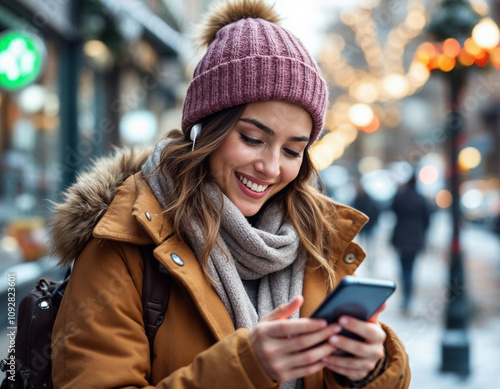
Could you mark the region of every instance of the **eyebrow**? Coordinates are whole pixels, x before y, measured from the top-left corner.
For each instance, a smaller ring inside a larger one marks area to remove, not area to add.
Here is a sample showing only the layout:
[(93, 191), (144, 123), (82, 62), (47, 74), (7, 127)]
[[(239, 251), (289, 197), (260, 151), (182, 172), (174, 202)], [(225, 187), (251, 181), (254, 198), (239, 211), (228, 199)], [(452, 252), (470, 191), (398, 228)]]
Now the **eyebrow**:
[[(255, 119), (251, 118), (240, 118), (241, 121), (252, 124), (267, 134), (273, 136), (275, 135), (275, 132), (271, 129), (259, 121)], [(303, 136), (294, 136), (287, 139), (291, 140), (289, 141), (302, 142), (309, 142), (309, 137)]]

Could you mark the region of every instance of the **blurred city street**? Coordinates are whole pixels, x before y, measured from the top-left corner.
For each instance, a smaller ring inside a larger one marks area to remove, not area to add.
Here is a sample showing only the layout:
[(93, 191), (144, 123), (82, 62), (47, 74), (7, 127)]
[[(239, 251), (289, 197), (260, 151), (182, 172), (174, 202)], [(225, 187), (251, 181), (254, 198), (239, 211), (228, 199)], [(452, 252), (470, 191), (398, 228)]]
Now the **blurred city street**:
[[(416, 262), (415, 277), (416, 285), (414, 307), (407, 316), (400, 311), (401, 295), (401, 288), (397, 289), (396, 293), (389, 301), (386, 309), (380, 316), (380, 320), (388, 324), (396, 331), (403, 341), (410, 359), (412, 378), (410, 388), (415, 389), (433, 388), (438, 389), (465, 388), (469, 389), (496, 388), (500, 380), (500, 371), (497, 366), (500, 354), (500, 238), (479, 226), (467, 224), (462, 233), (462, 239), (467, 280), (467, 293), (471, 304), (470, 325), (469, 331), (471, 375), (465, 379), (449, 373), (444, 374), (439, 372), (441, 361), (441, 345), (444, 328), (444, 311), (447, 299), (444, 286), (448, 284), (449, 272), (447, 256), (450, 231), (449, 215), (444, 213), (434, 214), (428, 237), (429, 245)], [(381, 217), (376, 235), (375, 255), (368, 255), (367, 261), (359, 268), (358, 275), (395, 280), (398, 284), (399, 272), (397, 257), (389, 242), (389, 238), (392, 231), (393, 215), (384, 212)], [(376, 270), (371, 272), (369, 260), (374, 260)]]
[[(357, 275), (397, 281), (398, 289), (379, 318), (394, 328), (406, 346), (412, 370), (411, 389), (500, 388), (500, 28), (500, 1), (484, 0), (309, 0), (263, 0), (275, 6), (283, 27), (299, 38), (310, 51), (327, 86), (328, 100), (321, 133), (306, 151), (325, 185), (326, 194), (337, 202), (353, 206), (369, 215), (374, 224), (370, 240), (369, 223), (357, 239), (369, 255)], [(152, 147), (169, 132), (184, 126), (184, 102), (203, 52), (193, 37), (202, 15), (216, 0), (0, 0), (0, 309), (0, 358), (7, 354), (8, 274), (16, 274), (16, 303), (33, 288), (38, 277), (61, 279), (64, 273), (49, 256), (52, 207), (92, 162), (119, 149)], [(441, 373), (443, 340), (447, 325), (468, 336), (470, 375), (463, 377), (459, 361)], [(406, 310), (398, 252), (413, 260), (418, 238), (427, 240), (414, 265), (415, 294), (410, 309)], [(229, 96), (231, 89), (257, 87), (267, 90), (267, 73), (254, 83), (246, 72), (241, 84), (221, 83), (216, 90)], [(398, 229), (403, 242), (396, 245), (393, 232), (407, 210), (405, 227), (417, 234)], [(395, 199), (410, 199), (408, 187), (419, 201), (394, 207)], [(466, 290), (457, 290), (451, 279), (458, 281), (465, 274)], [(468, 309), (448, 309), (455, 301), (468, 302)], [(239, 44), (228, 55), (244, 53)], [(270, 40), (258, 48), (271, 49)], [(186, 142), (190, 129), (183, 128)]]

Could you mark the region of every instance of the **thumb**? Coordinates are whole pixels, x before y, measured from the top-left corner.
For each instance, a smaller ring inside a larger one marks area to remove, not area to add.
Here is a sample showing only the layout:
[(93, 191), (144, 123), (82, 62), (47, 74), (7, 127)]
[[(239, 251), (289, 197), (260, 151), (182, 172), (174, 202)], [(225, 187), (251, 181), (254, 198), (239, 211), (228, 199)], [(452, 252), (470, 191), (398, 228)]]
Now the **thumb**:
[(261, 319), (261, 321), (270, 321), (288, 318), (290, 316), (302, 306), (304, 300), (303, 296), (299, 295), (292, 300), (286, 303), (280, 305)]
[(368, 322), (375, 323), (379, 322), (378, 321), (378, 316), (386, 307), (386, 303), (384, 302), (381, 306), (368, 320)]

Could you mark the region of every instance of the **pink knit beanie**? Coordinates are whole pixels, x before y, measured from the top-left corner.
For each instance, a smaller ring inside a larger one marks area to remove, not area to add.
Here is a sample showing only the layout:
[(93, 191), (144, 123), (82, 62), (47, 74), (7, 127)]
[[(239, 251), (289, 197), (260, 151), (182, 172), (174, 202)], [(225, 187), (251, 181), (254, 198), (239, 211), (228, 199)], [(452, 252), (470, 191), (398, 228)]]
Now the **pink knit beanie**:
[(189, 86), (183, 109), (182, 128), (185, 133), (195, 124), (205, 117), (232, 106), (259, 101), (278, 100), (298, 104), (308, 111), (313, 121), (310, 145), (318, 139), (323, 127), (328, 95), (326, 83), (320, 75), (317, 65), (307, 50), (299, 39), (277, 24), (278, 18), (270, 6), (259, 0), (236, 0), (216, 6), (207, 16), (202, 38), (208, 46), (208, 50), (195, 69), (193, 79)]

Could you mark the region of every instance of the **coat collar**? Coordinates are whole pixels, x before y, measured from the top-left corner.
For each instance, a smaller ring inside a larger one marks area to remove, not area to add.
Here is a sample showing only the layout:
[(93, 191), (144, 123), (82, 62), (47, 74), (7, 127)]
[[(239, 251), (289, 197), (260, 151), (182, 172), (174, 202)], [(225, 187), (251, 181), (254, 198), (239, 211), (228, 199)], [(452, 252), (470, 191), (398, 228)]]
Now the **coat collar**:
[(143, 245), (154, 243), (158, 245), (164, 242), (172, 233), (172, 227), (164, 220), (161, 206), (156, 199), (148, 185), (141, 177), (141, 173), (137, 173), (126, 180), (118, 189), (114, 198), (107, 211), (96, 226), (93, 232), (94, 237), (104, 239), (109, 239), (129, 243)]
[(148, 186), (139, 173), (126, 180), (117, 193), (107, 212), (96, 226), (93, 233), (96, 238), (115, 240), (133, 244), (144, 245), (153, 243), (157, 246), (154, 251), (155, 257), (167, 270), (172, 277), (183, 285), (191, 296), (214, 336), (219, 340), (236, 330), (224, 305), (214, 290), (207, 281), (195, 256), (187, 244), (173, 237), (172, 228), (164, 219), (161, 206)]

